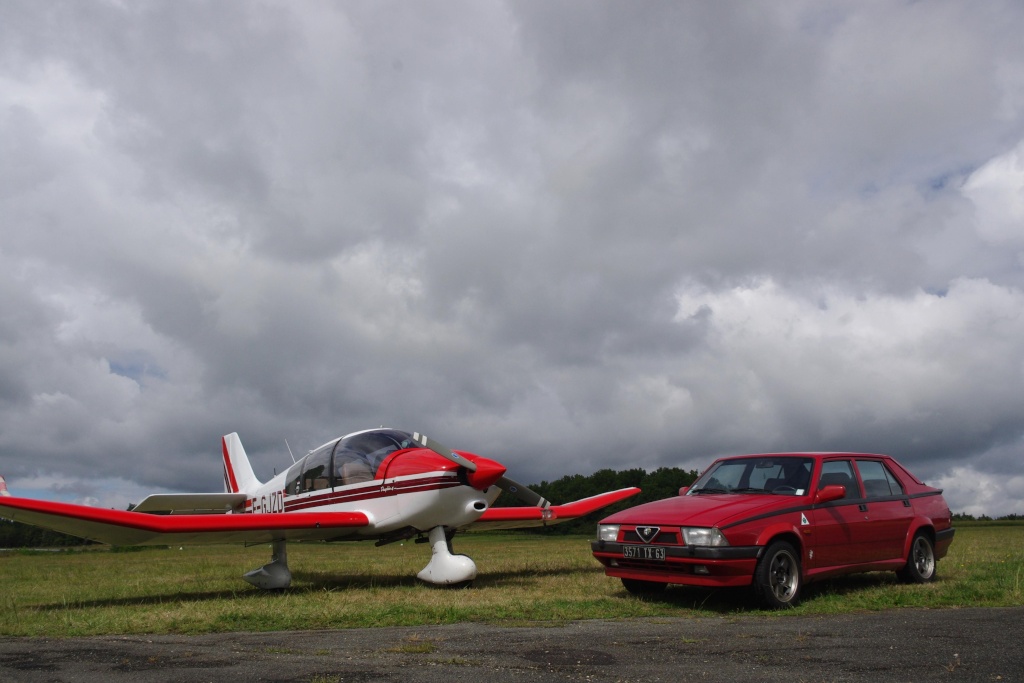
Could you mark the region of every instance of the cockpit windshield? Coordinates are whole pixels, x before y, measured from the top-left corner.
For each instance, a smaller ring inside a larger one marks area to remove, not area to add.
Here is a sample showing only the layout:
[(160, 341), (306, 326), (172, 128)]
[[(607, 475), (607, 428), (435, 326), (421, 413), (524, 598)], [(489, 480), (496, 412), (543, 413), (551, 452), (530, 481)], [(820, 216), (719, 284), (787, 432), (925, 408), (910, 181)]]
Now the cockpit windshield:
[(391, 429), (379, 429), (356, 433), (327, 443), (311, 452), (290, 468), (286, 478), (286, 495), (292, 495), (334, 487), (354, 485), (372, 481), (384, 474), (378, 471), (386, 457), (396, 451), (420, 446), (409, 433)]
[(380, 465), (391, 453), (408, 448), (420, 447), (418, 443), (413, 440), (413, 436), (406, 432), (390, 429), (379, 429), (356, 433), (342, 438), (336, 444), (333, 457), (335, 486), (342, 486), (370, 481), (376, 478)]
[(813, 462), (811, 458), (788, 456), (765, 456), (754, 458), (738, 458), (719, 461), (701, 476), (688, 491), (686, 495), (719, 494), (735, 493), (742, 494), (770, 494), (800, 496), (806, 494), (808, 490)]
[(352, 434), (341, 439), (335, 450), (335, 458), (341, 452), (351, 452), (362, 456), (375, 467), (379, 465), (387, 455), (395, 451), (410, 448), (419, 447), (418, 443), (413, 440), (413, 435), (399, 430), (385, 429), (379, 429)]

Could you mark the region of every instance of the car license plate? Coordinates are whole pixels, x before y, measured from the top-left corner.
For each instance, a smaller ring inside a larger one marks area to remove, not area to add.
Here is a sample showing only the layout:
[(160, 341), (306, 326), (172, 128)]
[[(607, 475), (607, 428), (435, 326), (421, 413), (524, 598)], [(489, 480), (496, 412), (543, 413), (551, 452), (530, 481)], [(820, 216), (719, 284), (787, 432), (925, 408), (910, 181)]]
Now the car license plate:
[(627, 545), (623, 547), (623, 555), (624, 559), (635, 559), (661, 561), (666, 560), (666, 550), (664, 547), (650, 546)]

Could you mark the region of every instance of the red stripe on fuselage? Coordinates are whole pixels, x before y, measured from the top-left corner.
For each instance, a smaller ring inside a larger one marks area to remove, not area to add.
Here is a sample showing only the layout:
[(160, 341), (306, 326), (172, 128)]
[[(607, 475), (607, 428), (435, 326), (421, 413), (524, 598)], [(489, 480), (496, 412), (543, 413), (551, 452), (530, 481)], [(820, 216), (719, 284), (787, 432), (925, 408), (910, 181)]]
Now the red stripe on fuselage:
[[(394, 496), (401, 494), (445, 489), (463, 485), (455, 477), (443, 475), (396, 482), (383, 482), (370, 486), (330, 490), (326, 489), (319, 493), (296, 500), (294, 496), (286, 496), (284, 507), (286, 513), (326, 506)], [(245, 508), (247, 513), (252, 511), (254, 499), (248, 499)]]
[(319, 506), (339, 504), (388, 497), (400, 494), (449, 488), (461, 485), (456, 478), (442, 476), (399, 482), (383, 483), (376, 486), (353, 489), (328, 491), (299, 500), (285, 501), (285, 512), (297, 511)]
[(230, 492), (235, 493), (239, 493), (239, 488), (230, 460), (227, 443), (225, 438), (222, 438), (222, 450), (225, 469), (229, 486), (230, 486)]

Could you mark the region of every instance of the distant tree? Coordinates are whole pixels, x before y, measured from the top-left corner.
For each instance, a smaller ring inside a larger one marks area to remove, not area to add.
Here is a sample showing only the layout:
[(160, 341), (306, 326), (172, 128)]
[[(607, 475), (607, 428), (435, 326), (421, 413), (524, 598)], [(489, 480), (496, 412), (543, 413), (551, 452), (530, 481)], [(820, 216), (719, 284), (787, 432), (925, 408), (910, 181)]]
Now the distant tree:
[[(565, 476), (552, 482), (543, 481), (529, 487), (555, 504), (566, 503), (621, 488), (640, 487), (642, 493), (581, 518), (547, 527), (527, 528), (524, 532), (558, 534), (592, 534), (601, 519), (618, 511), (644, 503), (676, 496), (680, 488), (692, 484), (700, 474), (695, 470), (662, 467), (650, 473), (641, 468), (618, 471), (603, 469), (586, 476), (578, 474)], [(522, 503), (504, 491), (495, 503), (496, 507), (516, 506)]]
[(0, 519), (0, 548), (44, 548), (78, 546), (91, 544), (91, 541), (49, 530), (4, 519)]

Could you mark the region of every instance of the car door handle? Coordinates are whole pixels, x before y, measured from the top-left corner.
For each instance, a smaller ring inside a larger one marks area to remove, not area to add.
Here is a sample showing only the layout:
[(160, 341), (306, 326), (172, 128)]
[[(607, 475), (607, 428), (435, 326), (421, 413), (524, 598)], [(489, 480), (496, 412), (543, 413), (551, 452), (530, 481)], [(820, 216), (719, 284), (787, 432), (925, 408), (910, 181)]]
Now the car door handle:
[(868, 508), (867, 504), (859, 504), (858, 509), (862, 512), (867, 512)]

